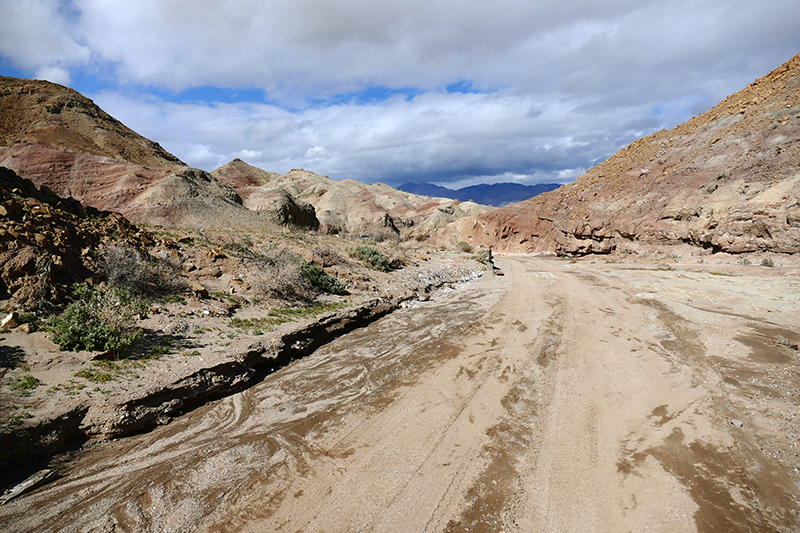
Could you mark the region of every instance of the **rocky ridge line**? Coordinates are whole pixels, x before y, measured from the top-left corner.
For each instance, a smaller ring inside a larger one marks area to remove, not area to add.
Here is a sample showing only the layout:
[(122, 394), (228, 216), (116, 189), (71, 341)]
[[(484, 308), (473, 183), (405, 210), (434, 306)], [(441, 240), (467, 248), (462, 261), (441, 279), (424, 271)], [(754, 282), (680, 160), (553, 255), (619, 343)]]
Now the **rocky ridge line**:
[[(237, 159), (211, 172), (215, 177), (236, 191), (241, 197), (245, 207), (265, 215), (275, 222), (282, 224), (292, 221), (328, 234), (345, 233), (358, 235), (364, 233), (381, 236), (424, 239), (443, 226), (461, 217), (489, 212), (493, 208), (470, 202), (461, 202), (451, 199), (427, 197), (401, 191), (380, 183), (369, 185), (348, 179), (340, 182), (302, 169), (293, 169), (285, 174), (270, 173)], [(313, 216), (308, 210), (313, 207)]]

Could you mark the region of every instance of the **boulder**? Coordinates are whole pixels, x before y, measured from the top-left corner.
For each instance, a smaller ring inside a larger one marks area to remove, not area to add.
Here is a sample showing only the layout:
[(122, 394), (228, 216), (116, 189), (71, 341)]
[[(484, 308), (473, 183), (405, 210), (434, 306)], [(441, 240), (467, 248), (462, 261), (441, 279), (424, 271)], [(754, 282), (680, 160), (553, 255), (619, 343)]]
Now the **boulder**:
[(0, 322), (0, 328), (7, 329), (11, 329), (16, 328), (20, 325), (19, 318), (19, 314), (16, 312), (11, 312), (3, 318)]
[(196, 297), (204, 299), (209, 298), (209, 293), (207, 289), (199, 283), (193, 282), (189, 282), (189, 289)]

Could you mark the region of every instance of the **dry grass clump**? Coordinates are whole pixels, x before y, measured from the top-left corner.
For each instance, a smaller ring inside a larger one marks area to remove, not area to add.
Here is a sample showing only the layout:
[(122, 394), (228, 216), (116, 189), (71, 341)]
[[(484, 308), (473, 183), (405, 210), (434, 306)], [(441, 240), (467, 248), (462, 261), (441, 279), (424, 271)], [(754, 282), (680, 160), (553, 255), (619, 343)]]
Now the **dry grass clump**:
[(396, 249), (391, 251), (389, 255), (389, 267), (393, 270), (402, 268), (409, 263), (409, 259), (407, 254), (404, 250), (400, 249)]
[(326, 268), (332, 266), (344, 263), (346, 261), (339, 252), (331, 246), (324, 245), (314, 248), (312, 251), (312, 262)]
[(303, 274), (303, 267), (305, 263), (299, 255), (285, 248), (266, 251), (260, 256), (258, 273), (253, 276), (251, 283), (256, 294), (263, 298), (280, 300), (290, 302), (311, 302), (318, 293), (317, 289), (309, 282)]
[[(376, 243), (391, 242), (401, 242), (401, 238), (398, 232), (395, 231), (388, 228), (382, 229), (369, 234), (368, 240), (370, 240)], [(361, 238), (360, 234), (358, 238)]]
[(98, 263), (101, 270), (111, 286), (123, 289), (138, 297), (155, 297), (178, 292), (185, 289), (187, 285), (185, 280), (181, 276), (178, 267), (166, 259), (141, 252), (131, 247), (115, 244), (107, 247), (101, 251)]
[[(285, 248), (266, 251), (258, 257), (258, 273), (254, 276), (251, 283), (257, 294), (261, 297), (289, 302), (310, 303), (321, 293), (344, 295), (348, 293), (345, 287), (337, 278), (326, 273), (316, 262), (308, 263), (298, 254)], [(334, 258), (328, 255), (328, 260), (342, 261), (338, 255)], [(334, 253), (331, 249), (322, 253)]]

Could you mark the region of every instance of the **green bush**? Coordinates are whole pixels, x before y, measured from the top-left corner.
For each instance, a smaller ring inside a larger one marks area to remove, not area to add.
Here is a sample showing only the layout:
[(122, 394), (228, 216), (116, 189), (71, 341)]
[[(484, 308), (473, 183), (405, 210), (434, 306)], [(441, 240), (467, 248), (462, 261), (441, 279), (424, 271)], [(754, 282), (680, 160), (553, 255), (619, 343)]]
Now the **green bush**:
[(761, 266), (770, 267), (774, 267), (774, 262), (771, 258), (767, 257), (766, 257), (761, 260)]
[(29, 323), (34, 325), (38, 325), (39, 320), (37, 316), (33, 313), (25, 312), (20, 312), (18, 320), (20, 324), (24, 324)]
[(301, 267), (301, 273), (305, 279), (315, 287), (325, 292), (340, 295), (348, 294), (343, 284), (335, 277), (328, 274), (319, 266), (312, 264), (306, 264)]
[(461, 241), (456, 244), (456, 248), (465, 253), (470, 253), (472, 252), (472, 248), (470, 244), (464, 241)]
[(384, 254), (375, 248), (363, 245), (356, 248), (353, 255), (357, 258), (365, 262), (375, 269), (386, 273), (390, 268), (390, 261)]
[(44, 329), (52, 333), (52, 340), (63, 350), (76, 351), (80, 350), (103, 351), (116, 355), (128, 348), (143, 334), (142, 330), (134, 327), (136, 314), (141, 314), (149, 307), (149, 303), (141, 301), (131, 296), (129, 292), (123, 289), (95, 286), (82, 283), (74, 287), (74, 300), (60, 315), (52, 316), (46, 321)]

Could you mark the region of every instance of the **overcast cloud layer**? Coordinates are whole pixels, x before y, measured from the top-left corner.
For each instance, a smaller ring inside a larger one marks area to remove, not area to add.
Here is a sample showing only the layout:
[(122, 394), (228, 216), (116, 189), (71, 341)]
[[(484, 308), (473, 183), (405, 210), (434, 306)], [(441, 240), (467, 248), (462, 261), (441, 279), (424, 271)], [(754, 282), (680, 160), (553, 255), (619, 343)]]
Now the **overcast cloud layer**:
[(800, 11), (795, 0), (596, 1), (334, 0), (73, 0), (29, 0), (0, 3), (0, 70), (2, 74), (46, 79), (76, 88), (133, 129), (154, 140), (192, 166), (211, 170), (237, 157), (271, 172), (303, 168), (336, 178), (396, 184), (424, 180), (456, 187), (482, 182), (567, 182), (640, 136), (677, 124), (707, 109), (800, 52)]

